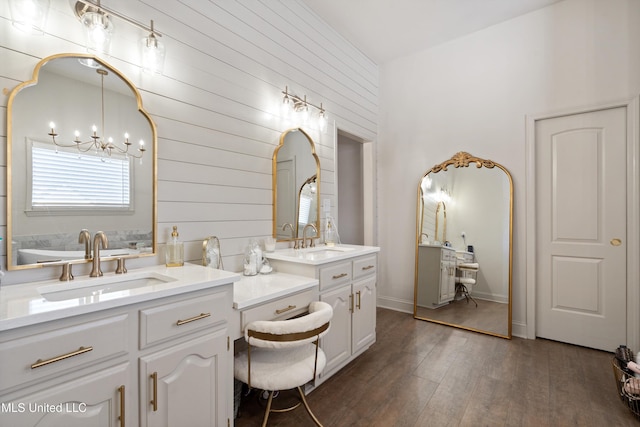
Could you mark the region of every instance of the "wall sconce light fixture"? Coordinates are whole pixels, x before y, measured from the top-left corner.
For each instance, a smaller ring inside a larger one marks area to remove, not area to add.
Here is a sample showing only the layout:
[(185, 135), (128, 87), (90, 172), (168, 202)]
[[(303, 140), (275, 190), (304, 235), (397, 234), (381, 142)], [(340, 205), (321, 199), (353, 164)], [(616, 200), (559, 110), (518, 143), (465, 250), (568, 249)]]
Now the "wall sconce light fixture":
[(114, 26), (109, 16), (100, 10), (94, 11), (96, 12), (88, 11), (82, 15), (81, 20), (84, 27), (86, 39), (86, 47), (88, 52), (99, 55), (109, 55), (112, 33), (113, 35)]
[(149, 35), (141, 40), (142, 64), (143, 70), (152, 73), (162, 73), (164, 65), (165, 51), (164, 44), (159, 41), (154, 30), (154, 23), (152, 19), (150, 22), (150, 30)]
[(108, 55), (113, 27), (112, 18), (117, 18), (145, 31), (149, 35), (141, 40), (141, 61), (143, 70), (162, 74), (165, 54), (165, 46), (157, 39), (163, 35), (154, 29), (153, 19), (149, 27), (120, 13), (102, 6), (99, 0), (95, 2), (88, 0), (79, 0), (75, 2), (74, 11), (84, 25), (87, 36), (87, 51), (94, 53)]
[(288, 86), (285, 86), (285, 90), (283, 92), (283, 101), (282, 105), (283, 109), (283, 116), (288, 117), (291, 111), (301, 116), (303, 122), (305, 123), (310, 119), (309, 107), (315, 108), (318, 112), (317, 117), (318, 128), (323, 132), (326, 130), (327, 122), (327, 115), (322, 103), (321, 102), (319, 107), (307, 101), (306, 94), (302, 98), (288, 91)]
[(49, 8), (49, 0), (10, 0), (9, 4), (13, 25), (23, 31), (36, 35), (43, 35)]

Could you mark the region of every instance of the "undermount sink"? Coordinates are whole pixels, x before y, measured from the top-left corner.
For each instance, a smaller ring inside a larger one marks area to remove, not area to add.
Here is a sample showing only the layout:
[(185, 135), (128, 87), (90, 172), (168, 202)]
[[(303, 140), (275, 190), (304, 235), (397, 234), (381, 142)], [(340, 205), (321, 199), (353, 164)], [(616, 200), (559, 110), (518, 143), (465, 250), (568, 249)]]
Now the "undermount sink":
[(157, 273), (151, 272), (142, 272), (137, 274), (136, 273), (96, 278), (92, 278), (76, 281), (53, 284), (40, 287), (38, 291), (42, 297), (49, 301), (63, 301), (80, 298), (93, 297), (102, 300), (112, 299), (129, 294), (131, 290), (176, 281), (177, 279)]
[(288, 249), (280, 250), (266, 254), (267, 257), (275, 259), (288, 260), (292, 260), (316, 262), (340, 257), (354, 251), (354, 247), (344, 246), (328, 246), (322, 245), (316, 247), (300, 249)]
[(303, 252), (310, 253), (325, 252), (323, 251), (332, 252), (349, 252), (354, 250), (355, 249), (351, 247), (337, 246), (322, 246), (318, 247), (314, 247), (300, 250)]

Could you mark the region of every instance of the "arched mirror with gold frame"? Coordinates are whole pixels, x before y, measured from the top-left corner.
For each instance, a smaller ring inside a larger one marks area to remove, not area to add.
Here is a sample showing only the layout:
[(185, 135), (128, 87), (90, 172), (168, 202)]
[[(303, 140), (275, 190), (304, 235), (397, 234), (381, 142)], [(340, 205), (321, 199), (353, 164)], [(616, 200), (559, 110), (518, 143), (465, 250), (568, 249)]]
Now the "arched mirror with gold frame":
[(273, 236), (280, 241), (289, 240), (293, 238), (301, 238), (306, 224), (312, 224), (319, 230), (320, 165), (313, 140), (305, 131), (300, 128), (286, 130), (281, 136), (278, 147), (274, 150), (272, 161), (273, 224)]
[[(512, 325), (512, 237), (513, 215), (513, 183), (510, 173), (501, 165), (490, 160), (475, 157), (465, 152), (458, 152), (452, 158), (434, 166), (425, 173), (418, 184), (416, 234), (414, 308), (414, 318), (420, 319), (505, 338), (511, 338)], [(446, 204), (446, 237), (440, 237), (444, 235), (442, 210)]]
[[(82, 228), (92, 233), (103, 230), (108, 238), (108, 249), (102, 252), (103, 256), (127, 254), (134, 256), (153, 255), (156, 247), (156, 162), (157, 138), (155, 125), (148, 113), (143, 109), (141, 95), (134, 85), (119, 71), (101, 59), (90, 55), (76, 54), (57, 54), (41, 60), (34, 69), (32, 79), (19, 84), (9, 95), (7, 109), (7, 256), (9, 270), (40, 267), (49, 262), (63, 261), (86, 262), (85, 244), (79, 239)], [(110, 190), (93, 191), (107, 187), (107, 183), (112, 184)]]

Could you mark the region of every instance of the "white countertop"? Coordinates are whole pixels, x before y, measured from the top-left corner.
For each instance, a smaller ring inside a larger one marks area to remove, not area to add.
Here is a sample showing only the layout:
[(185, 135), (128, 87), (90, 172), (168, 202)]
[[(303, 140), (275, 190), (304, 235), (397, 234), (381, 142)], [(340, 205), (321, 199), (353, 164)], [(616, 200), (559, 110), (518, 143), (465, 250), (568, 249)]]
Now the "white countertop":
[[(63, 318), (117, 307), (214, 287), (238, 281), (241, 277), (239, 274), (210, 268), (194, 264), (186, 264), (182, 267), (167, 267), (163, 265), (131, 270), (122, 276), (114, 273), (105, 273), (101, 278), (76, 277), (74, 281), (64, 282), (53, 280), (14, 285), (0, 287), (0, 331), (7, 330)], [(39, 291), (71, 290), (85, 286), (99, 285), (110, 280), (130, 280), (146, 276), (153, 276), (171, 279), (167, 282), (162, 282), (136, 287), (132, 289), (110, 290), (104, 293), (96, 292), (86, 296), (56, 301), (48, 301)]]
[(350, 245), (343, 244), (332, 246), (326, 246), (322, 244), (312, 248), (298, 249), (282, 249), (271, 252), (264, 252), (264, 256), (269, 259), (282, 261), (295, 262), (303, 264), (318, 265), (351, 258), (363, 255), (379, 252), (381, 248), (372, 246)]
[(319, 285), (319, 281), (316, 279), (283, 273), (275, 272), (267, 275), (260, 274), (253, 276), (244, 276), (238, 281), (234, 283), (234, 288), (233, 305), (235, 309), (241, 310), (305, 290)]

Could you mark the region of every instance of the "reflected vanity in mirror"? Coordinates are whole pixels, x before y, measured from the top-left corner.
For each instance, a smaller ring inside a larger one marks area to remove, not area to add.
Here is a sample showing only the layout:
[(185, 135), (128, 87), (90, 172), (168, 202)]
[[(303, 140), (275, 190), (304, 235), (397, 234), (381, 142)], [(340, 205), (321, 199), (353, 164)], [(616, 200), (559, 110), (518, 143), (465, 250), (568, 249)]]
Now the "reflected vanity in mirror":
[(35, 66), (32, 80), (24, 82), (13, 90), (8, 98), (7, 181), (7, 253), (9, 270), (42, 266), (45, 262), (82, 260), (87, 258), (82, 228), (93, 234), (102, 230), (108, 237), (108, 251), (102, 251), (103, 256), (154, 254), (155, 250), (156, 190), (156, 128), (148, 113), (144, 111), (140, 94), (129, 80), (106, 62), (93, 56), (78, 54), (59, 54), (44, 59)]
[(450, 159), (431, 168), (421, 179), (418, 186), (415, 269), (414, 318), (421, 319), (505, 338), (511, 338), (511, 304), (513, 193), (513, 185), (510, 173), (500, 164), (459, 152)]
[(319, 231), (319, 199), (320, 165), (313, 140), (306, 132), (299, 128), (288, 130), (281, 135), (279, 145), (274, 151), (272, 160), (273, 210), (273, 235), (278, 241), (289, 240), (293, 238), (302, 238), (306, 224), (313, 224)]

